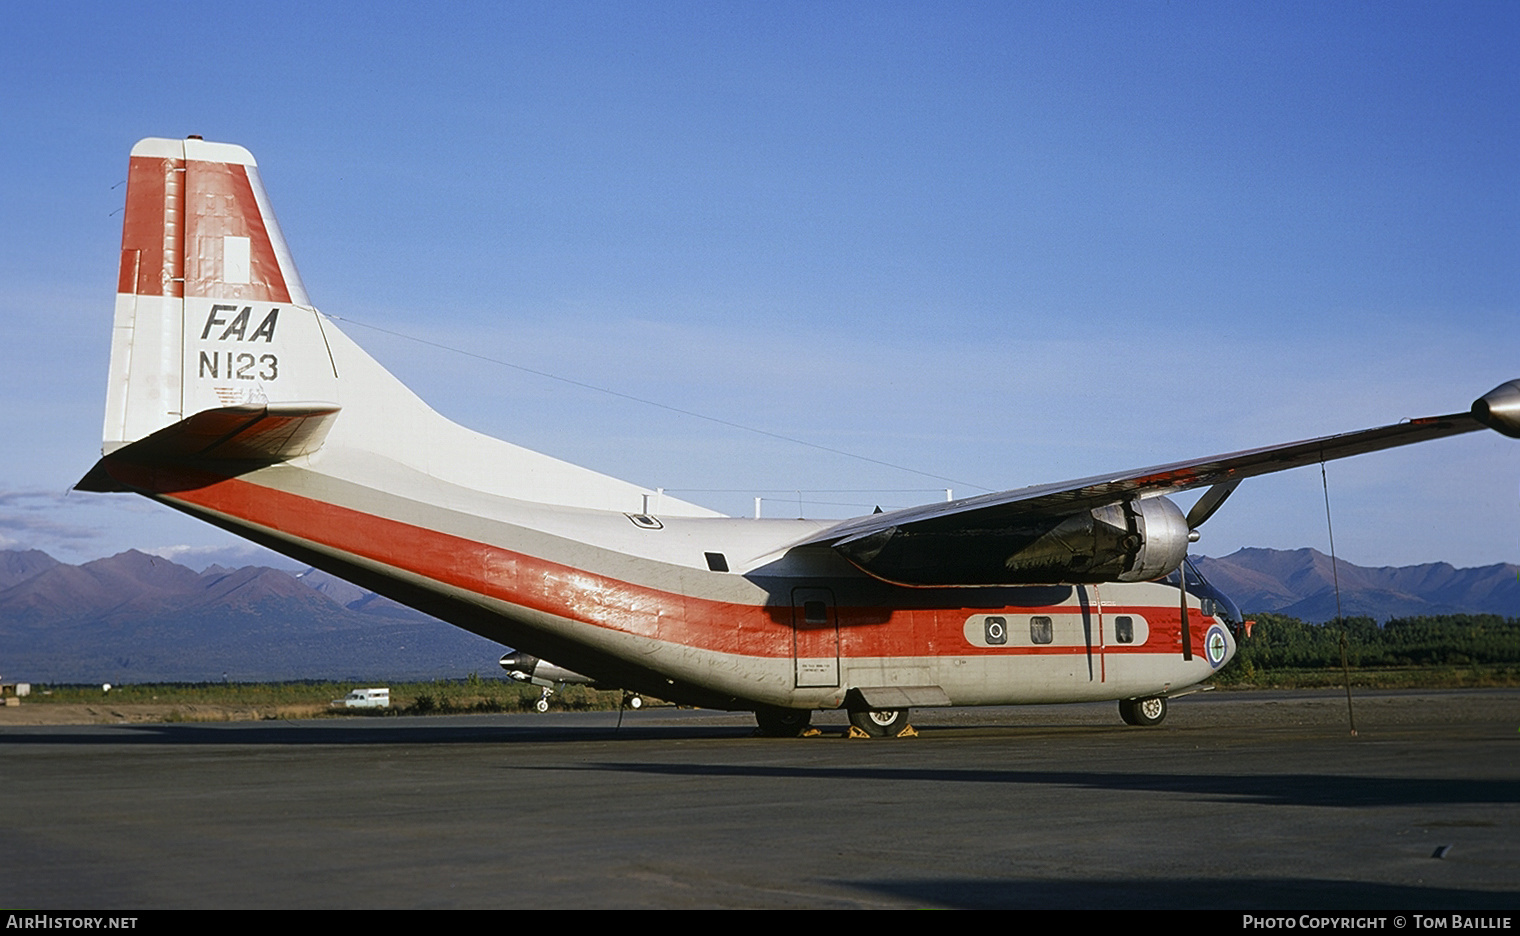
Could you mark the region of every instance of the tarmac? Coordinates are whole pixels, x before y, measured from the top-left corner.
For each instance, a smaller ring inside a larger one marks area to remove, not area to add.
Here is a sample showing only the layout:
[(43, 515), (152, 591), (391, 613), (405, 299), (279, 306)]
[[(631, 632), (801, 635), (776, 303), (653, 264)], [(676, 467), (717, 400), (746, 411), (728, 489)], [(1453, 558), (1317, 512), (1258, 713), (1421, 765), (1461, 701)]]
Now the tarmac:
[(1520, 690), (1358, 693), (1352, 737), (1343, 693), (1329, 692), (1217, 692), (1177, 699), (1159, 728), (1126, 728), (1111, 704), (916, 711), (917, 738), (848, 741), (842, 713), (820, 713), (821, 736), (791, 740), (756, 738), (751, 716), (664, 708), (618, 713), (324, 719), (213, 724), (0, 725), (0, 904), (48, 913), (121, 913), (163, 909), (448, 908), (982, 908), (1228, 910), (1259, 913), (1367, 912), (1520, 914)]

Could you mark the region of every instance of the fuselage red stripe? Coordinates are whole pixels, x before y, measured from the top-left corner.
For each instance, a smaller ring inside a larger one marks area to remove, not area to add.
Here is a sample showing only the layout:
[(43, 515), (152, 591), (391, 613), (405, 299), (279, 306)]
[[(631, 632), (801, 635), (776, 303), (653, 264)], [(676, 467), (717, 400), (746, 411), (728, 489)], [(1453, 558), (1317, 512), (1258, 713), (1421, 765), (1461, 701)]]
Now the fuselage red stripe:
[[(756, 657), (791, 657), (793, 652), (793, 612), (788, 594), (773, 606), (727, 602), (656, 589), (484, 543), (249, 482), (174, 469), (111, 464), (111, 473), (128, 485), (161, 496), (406, 571), (441, 584), (531, 610), (689, 647)], [(956, 589), (938, 590), (948, 600), (941, 606), (924, 608), (922, 589), (913, 589), (916, 608), (837, 607), (840, 657), (899, 657), (1003, 655), (1063, 656), (1090, 652), (1086, 646), (977, 647), (964, 638), (964, 623), (972, 614), (1074, 614), (1076, 606), (968, 608), (954, 602)], [(1100, 653), (1172, 653), (1181, 651), (1178, 609), (1148, 606), (1135, 608), (1104, 607), (1103, 614), (1140, 613), (1149, 624), (1146, 644), (1091, 648)], [(797, 587), (830, 584), (798, 580)], [(1195, 646), (1202, 646), (1201, 635), (1194, 633)]]

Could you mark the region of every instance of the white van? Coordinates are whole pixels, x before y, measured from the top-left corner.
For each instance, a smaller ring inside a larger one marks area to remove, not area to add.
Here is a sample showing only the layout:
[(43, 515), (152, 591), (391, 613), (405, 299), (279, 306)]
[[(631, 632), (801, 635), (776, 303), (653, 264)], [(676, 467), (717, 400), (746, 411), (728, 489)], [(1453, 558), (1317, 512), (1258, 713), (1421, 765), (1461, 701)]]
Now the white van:
[(332, 706), (337, 707), (360, 708), (380, 708), (389, 707), (390, 703), (389, 688), (375, 688), (355, 689), (342, 699), (332, 701)]

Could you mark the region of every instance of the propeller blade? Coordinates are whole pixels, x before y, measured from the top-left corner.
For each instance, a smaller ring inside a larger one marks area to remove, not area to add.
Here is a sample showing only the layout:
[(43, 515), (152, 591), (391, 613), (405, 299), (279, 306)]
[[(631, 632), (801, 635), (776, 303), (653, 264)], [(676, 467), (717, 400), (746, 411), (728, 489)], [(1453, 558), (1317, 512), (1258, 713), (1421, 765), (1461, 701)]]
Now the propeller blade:
[(1210, 487), (1200, 499), (1192, 507), (1185, 518), (1189, 530), (1195, 530), (1204, 522), (1213, 515), (1229, 496), (1239, 485), (1243, 479), (1238, 478), (1220, 482)]
[[(1186, 579), (1187, 560), (1185, 559), (1178, 569), (1180, 597), (1182, 652), (1182, 656), (1185, 661), (1189, 661), (1193, 658), (1191, 635), (1187, 602)], [(1223, 500), (1223, 495), (1218, 499)], [(1209, 493), (1213, 494), (1213, 488)]]

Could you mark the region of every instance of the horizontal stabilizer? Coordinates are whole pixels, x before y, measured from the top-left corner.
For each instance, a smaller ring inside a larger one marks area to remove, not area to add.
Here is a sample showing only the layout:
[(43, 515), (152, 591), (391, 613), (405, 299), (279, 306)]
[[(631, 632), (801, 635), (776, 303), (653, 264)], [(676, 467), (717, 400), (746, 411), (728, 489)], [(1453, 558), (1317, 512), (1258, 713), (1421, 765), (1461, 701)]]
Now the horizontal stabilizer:
[(270, 464), (313, 453), (321, 447), (341, 407), (335, 403), (297, 402), (293, 403), (246, 404), (206, 410), (164, 428), (144, 438), (108, 453), (75, 487), (80, 490), (100, 492), (126, 491), (103, 467), (107, 460), (153, 463), (212, 460)]

